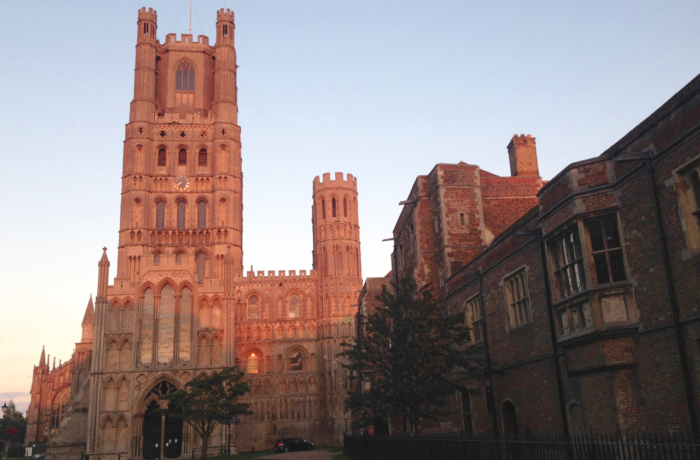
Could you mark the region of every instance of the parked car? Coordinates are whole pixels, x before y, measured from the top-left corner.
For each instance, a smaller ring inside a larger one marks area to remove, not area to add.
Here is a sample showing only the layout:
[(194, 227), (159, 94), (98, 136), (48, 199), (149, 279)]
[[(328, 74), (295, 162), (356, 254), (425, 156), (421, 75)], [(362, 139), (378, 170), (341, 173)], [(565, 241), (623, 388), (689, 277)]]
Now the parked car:
[(298, 438), (281, 438), (275, 442), (275, 444), (273, 448), (274, 452), (306, 451), (313, 450), (314, 447), (312, 443), (302, 439)]

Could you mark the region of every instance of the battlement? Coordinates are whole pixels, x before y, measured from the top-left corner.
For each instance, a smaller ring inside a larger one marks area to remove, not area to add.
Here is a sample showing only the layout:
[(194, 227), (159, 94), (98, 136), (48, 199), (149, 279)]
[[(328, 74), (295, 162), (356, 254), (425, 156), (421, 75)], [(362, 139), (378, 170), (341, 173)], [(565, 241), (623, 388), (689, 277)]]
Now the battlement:
[(525, 134), (518, 135), (516, 133), (511, 140), (510, 144), (524, 145), (525, 144), (535, 144), (537, 139), (530, 134), (525, 135)]
[(144, 7), (138, 10), (138, 21), (146, 20), (154, 22), (154, 23), (157, 22), (157, 11), (152, 8), (148, 8)]
[(273, 270), (268, 270), (267, 273), (262, 270), (256, 272), (249, 269), (245, 274), (241, 273), (236, 273), (236, 278), (272, 278), (276, 279), (285, 278), (312, 278), (316, 277), (316, 270), (310, 270), (307, 275), (307, 270), (299, 270), (298, 275), (296, 270), (289, 270), (288, 275), (285, 270), (280, 270), (276, 272)]
[(224, 21), (234, 22), (234, 13), (232, 10), (228, 9), (223, 9), (223, 8), (217, 11), (217, 22)]
[(177, 41), (177, 34), (172, 33), (166, 35), (165, 44), (192, 44), (209, 45), (209, 38), (204, 35), (197, 35), (197, 41), (193, 40), (193, 34), (181, 34), (181, 39)]
[(347, 176), (347, 181), (344, 177), (344, 173), (340, 172), (335, 172), (335, 178), (331, 179), (330, 173), (325, 173), (322, 175), (322, 179), (318, 176), (314, 177), (313, 186), (314, 191), (318, 188), (328, 187), (339, 186), (345, 185), (354, 189), (358, 188), (357, 187), (357, 179), (352, 174), (348, 173)]

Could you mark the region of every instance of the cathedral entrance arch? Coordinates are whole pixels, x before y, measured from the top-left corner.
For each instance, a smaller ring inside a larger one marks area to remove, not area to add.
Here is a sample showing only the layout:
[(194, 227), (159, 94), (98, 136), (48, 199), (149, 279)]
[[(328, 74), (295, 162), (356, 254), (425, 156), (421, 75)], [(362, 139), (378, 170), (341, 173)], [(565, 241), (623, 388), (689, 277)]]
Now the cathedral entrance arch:
[(167, 381), (163, 381), (151, 388), (144, 401), (145, 410), (143, 418), (142, 437), (143, 442), (142, 451), (144, 459), (169, 458), (181, 457), (183, 441), (183, 422), (170, 417), (168, 413), (161, 413), (161, 409), (167, 409), (167, 401), (161, 401), (160, 396), (176, 391), (177, 389), (173, 384)]

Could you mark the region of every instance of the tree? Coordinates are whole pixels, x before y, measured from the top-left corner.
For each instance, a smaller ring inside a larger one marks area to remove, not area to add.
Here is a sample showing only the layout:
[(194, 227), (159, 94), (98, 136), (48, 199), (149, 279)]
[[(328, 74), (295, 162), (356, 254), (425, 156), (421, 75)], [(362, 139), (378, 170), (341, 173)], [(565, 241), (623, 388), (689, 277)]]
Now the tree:
[(468, 379), (484, 377), (484, 362), (478, 347), (468, 347), (470, 339), (470, 328), (466, 326), (463, 312), (450, 314), (443, 302), (435, 301), (429, 285), (419, 289), (414, 280), (408, 278), (399, 282), (399, 287), (392, 283), (393, 290), (383, 286), (381, 294), (376, 297), (382, 304), (373, 312), (360, 318), (366, 334), (354, 338), (352, 343), (342, 343), (346, 350), (339, 355), (346, 357), (349, 363), (343, 366), (350, 371), (354, 379), (364, 382), (349, 392), (349, 406), (359, 417), (354, 424), (356, 428), (369, 426), (379, 420), (402, 418), (405, 435), (410, 427), (413, 434), (420, 419), (439, 420), (446, 414), (442, 409), (447, 397), (461, 387), (460, 383)]
[(203, 374), (197, 376), (185, 384), (183, 389), (161, 396), (160, 399), (170, 401), (168, 408), (161, 411), (172, 417), (189, 424), (202, 439), (202, 459), (206, 460), (209, 438), (220, 421), (232, 419), (238, 415), (249, 415), (253, 413), (248, 410), (249, 404), (235, 402), (237, 398), (250, 391), (249, 385), (241, 380), (245, 374), (234, 367), (225, 368), (209, 376)]
[(2, 432), (0, 432), (0, 438), (6, 444), (23, 444), (26, 432), (26, 421), (22, 413), (16, 410), (15, 404), (11, 399), (5, 408), (3, 410), (3, 415)]

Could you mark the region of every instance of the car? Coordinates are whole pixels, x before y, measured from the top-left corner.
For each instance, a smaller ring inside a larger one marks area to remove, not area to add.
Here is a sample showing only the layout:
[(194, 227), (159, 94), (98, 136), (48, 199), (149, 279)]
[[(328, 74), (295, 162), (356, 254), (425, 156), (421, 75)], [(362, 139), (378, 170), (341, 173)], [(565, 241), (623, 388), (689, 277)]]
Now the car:
[(273, 448), (274, 452), (306, 451), (313, 450), (314, 447), (312, 443), (307, 441), (300, 438), (282, 438), (277, 440)]

